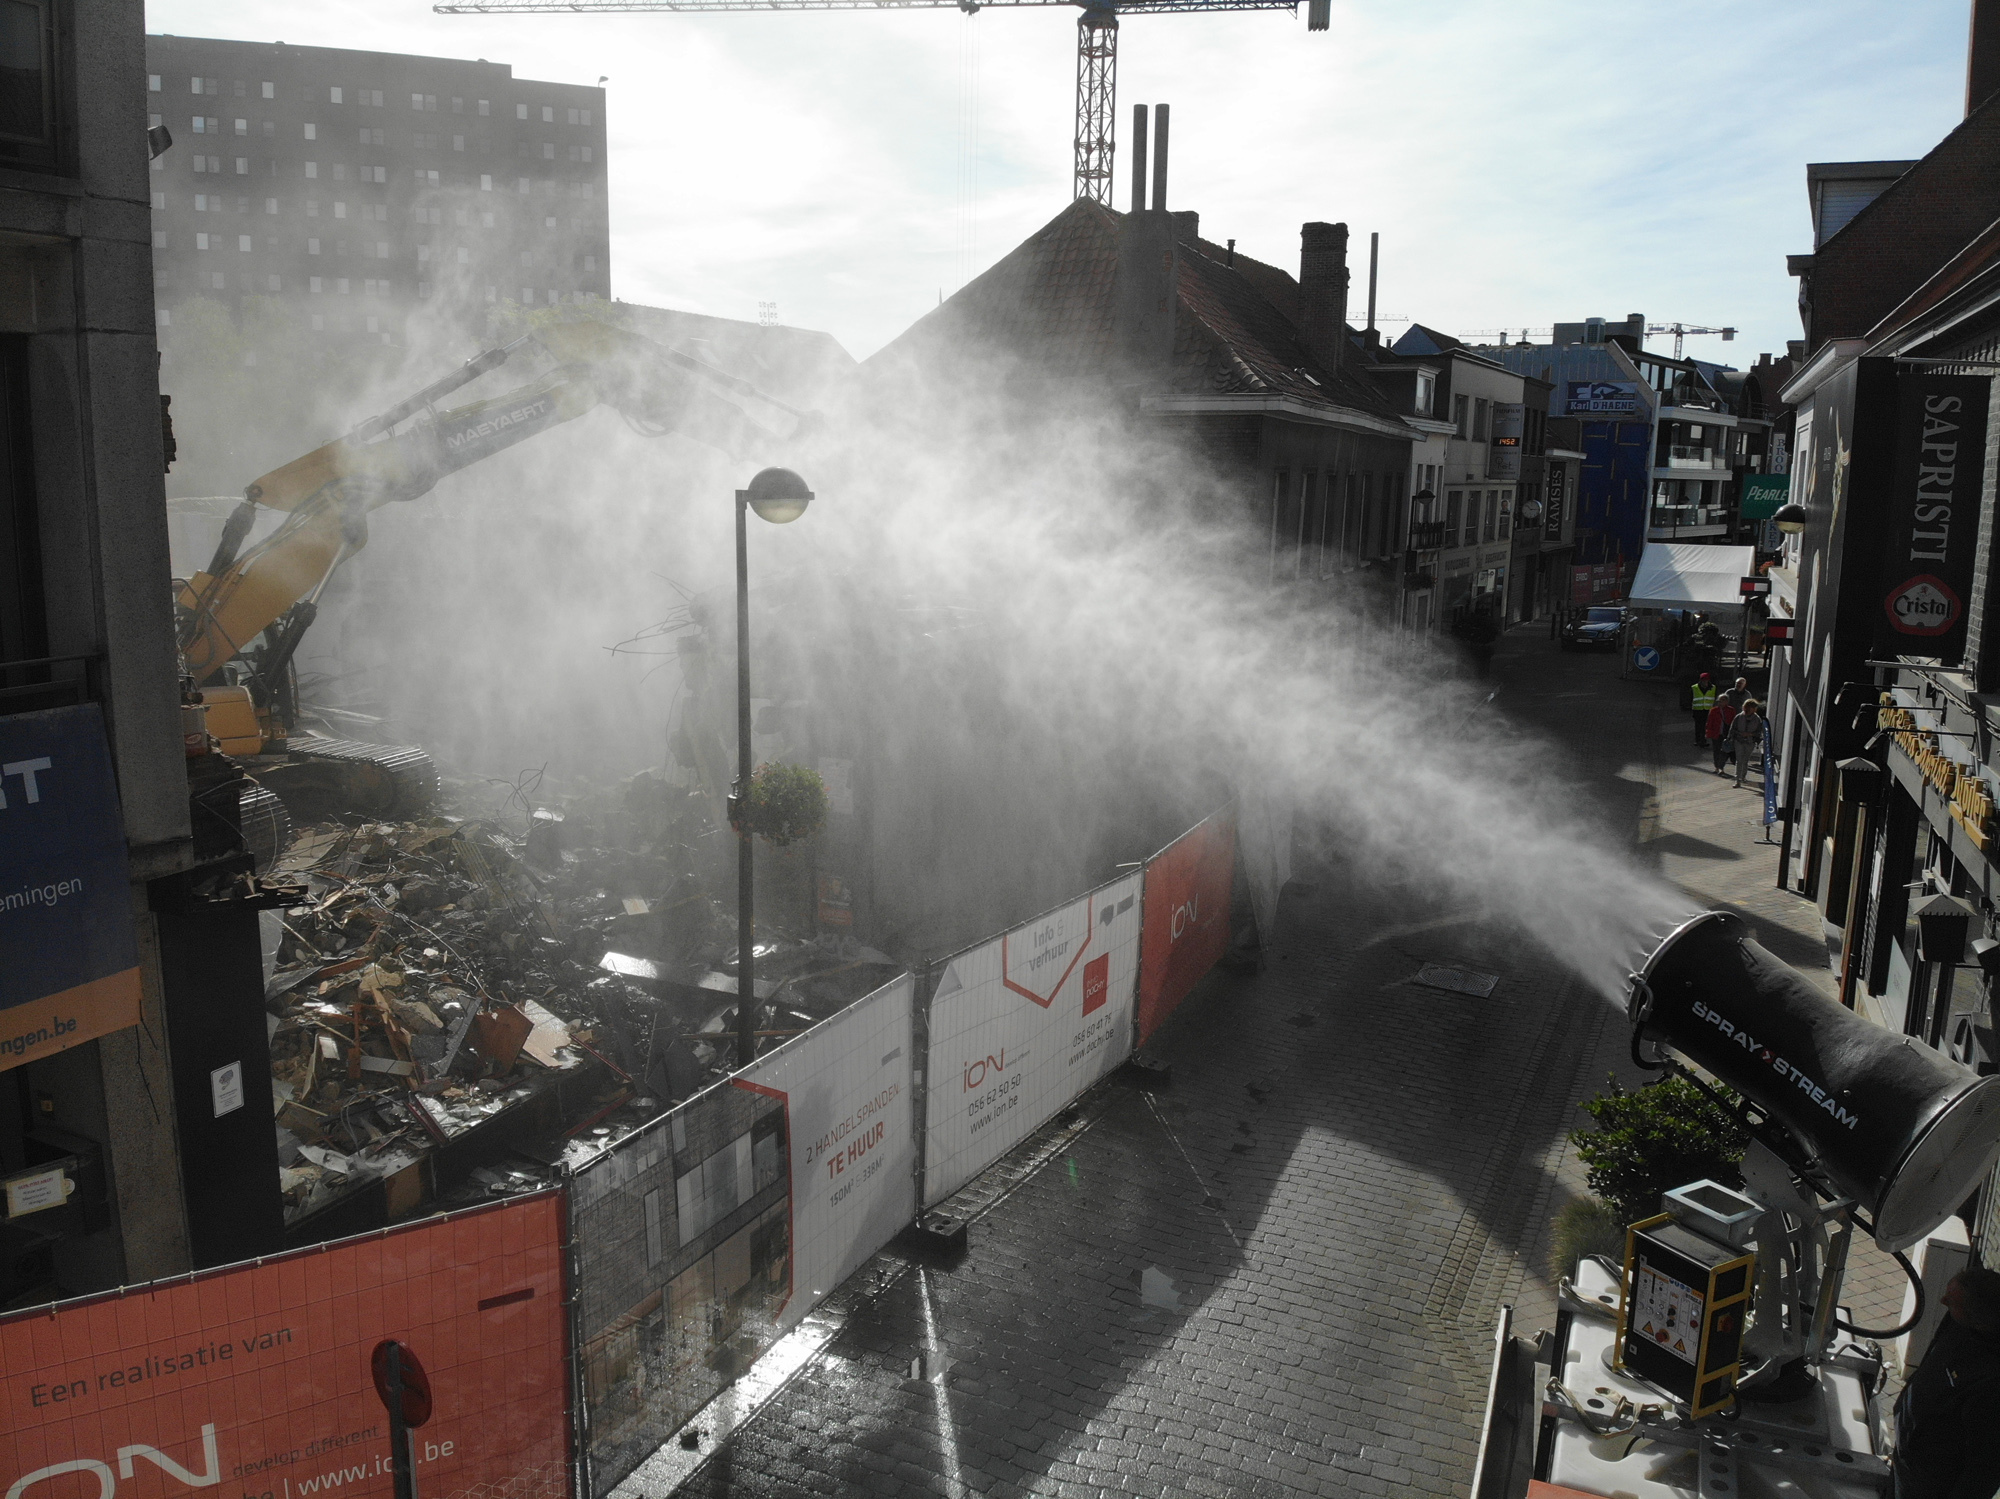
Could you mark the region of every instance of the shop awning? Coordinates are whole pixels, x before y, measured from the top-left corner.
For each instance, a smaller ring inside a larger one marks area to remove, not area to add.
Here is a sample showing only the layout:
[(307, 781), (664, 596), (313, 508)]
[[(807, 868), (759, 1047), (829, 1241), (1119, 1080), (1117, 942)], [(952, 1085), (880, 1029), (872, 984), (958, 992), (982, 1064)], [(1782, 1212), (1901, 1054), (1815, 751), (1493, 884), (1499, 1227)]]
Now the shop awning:
[(1744, 602), (1739, 580), (1752, 574), (1755, 552), (1752, 546), (1727, 546), (1692, 543), (1647, 542), (1644, 546), (1627, 603), (1634, 608), (1709, 610), (1740, 607)]

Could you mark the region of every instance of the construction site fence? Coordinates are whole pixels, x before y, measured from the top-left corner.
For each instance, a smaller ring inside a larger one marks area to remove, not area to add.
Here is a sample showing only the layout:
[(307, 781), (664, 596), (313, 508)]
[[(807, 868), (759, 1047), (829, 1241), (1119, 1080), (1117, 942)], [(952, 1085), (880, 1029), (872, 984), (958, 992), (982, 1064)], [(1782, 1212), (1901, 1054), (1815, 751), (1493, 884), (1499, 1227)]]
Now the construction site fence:
[(583, 1495), (602, 1499), (838, 1286), (927, 1210), (944, 1202), (1110, 1073), (1158, 1030), (1228, 947), (1236, 853), (1235, 809), (1224, 808), (1125, 875), (883, 986), (577, 1166), (567, 1181), (575, 1288), (573, 1329)]
[(88, 1493), (108, 1499), (136, 1483), (147, 1494), (221, 1485), (236, 1499), (303, 1499), (354, 1491), (388, 1493), (391, 1459), (387, 1413), (372, 1371), (377, 1345), (392, 1338), (407, 1349), (430, 1393), (430, 1416), (412, 1435), (412, 1454), (424, 1499), (562, 1499), (572, 1491), (571, 1386), (566, 1319), (565, 1216), (561, 1191), (547, 1191), (354, 1238), (0, 1317), (0, 1492), (21, 1499)]

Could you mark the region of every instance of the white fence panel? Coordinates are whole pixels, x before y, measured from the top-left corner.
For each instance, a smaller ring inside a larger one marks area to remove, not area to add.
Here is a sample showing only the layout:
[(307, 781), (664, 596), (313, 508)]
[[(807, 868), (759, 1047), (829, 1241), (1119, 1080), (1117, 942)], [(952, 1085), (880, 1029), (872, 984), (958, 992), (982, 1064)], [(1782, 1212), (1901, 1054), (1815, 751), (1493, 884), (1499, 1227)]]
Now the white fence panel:
[(929, 1018), (927, 1131), (923, 1197), (926, 1208), (950, 1196), (1129, 1056), (1132, 1044), (1142, 878), (1137, 872), (949, 960), (932, 999)]

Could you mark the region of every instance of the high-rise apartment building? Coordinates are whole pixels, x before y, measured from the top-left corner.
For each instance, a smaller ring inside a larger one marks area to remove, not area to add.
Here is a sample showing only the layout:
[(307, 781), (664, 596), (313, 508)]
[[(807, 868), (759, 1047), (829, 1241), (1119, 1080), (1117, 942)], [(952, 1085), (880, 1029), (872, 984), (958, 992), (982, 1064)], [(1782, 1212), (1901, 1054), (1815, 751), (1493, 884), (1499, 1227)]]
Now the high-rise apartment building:
[(487, 304), (538, 306), (609, 295), (603, 89), (515, 78), (503, 63), (149, 34), (146, 40), (150, 123), (168, 127), (175, 145), (152, 163), (152, 230), (160, 340), (172, 370), (175, 316), (196, 298), (222, 303), (239, 316), (254, 297), (282, 315), (285, 334), (397, 344), (414, 315), (429, 309), (456, 325), (483, 323)]

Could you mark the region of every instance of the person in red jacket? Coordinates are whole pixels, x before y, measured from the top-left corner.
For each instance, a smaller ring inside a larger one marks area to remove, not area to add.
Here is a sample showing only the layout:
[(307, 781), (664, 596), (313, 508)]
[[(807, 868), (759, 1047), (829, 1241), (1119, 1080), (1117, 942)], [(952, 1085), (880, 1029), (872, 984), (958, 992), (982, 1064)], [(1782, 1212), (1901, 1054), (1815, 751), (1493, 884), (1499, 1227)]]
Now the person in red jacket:
[(1916, 1372), (1897, 1400), (1895, 1411), (1896, 1446), (1893, 1457), (1894, 1499), (1991, 1499), (2000, 1485), (2000, 1273), (1976, 1266), (1961, 1272), (1946, 1287), (1942, 1299), (1946, 1312)]
[(1729, 731), (1737, 713), (1737, 707), (1726, 693), (1719, 695), (1707, 721), (1707, 735), (1712, 751), (1714, 772), (1721, 775), (1730, 753)]

